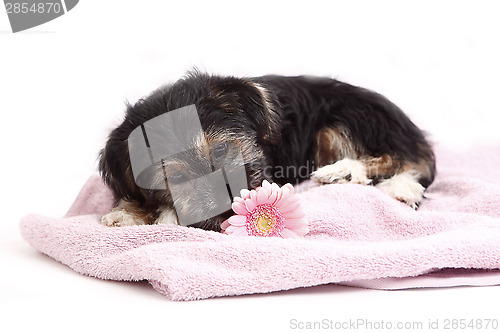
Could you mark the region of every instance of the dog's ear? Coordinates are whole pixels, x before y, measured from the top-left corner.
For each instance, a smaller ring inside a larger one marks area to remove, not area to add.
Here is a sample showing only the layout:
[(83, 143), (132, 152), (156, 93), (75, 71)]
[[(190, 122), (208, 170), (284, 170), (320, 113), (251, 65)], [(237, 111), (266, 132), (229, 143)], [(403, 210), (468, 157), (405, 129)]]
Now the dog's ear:
[(128, 149), (127, 141), (120, 138), (119, 139), (116, 130), (111, 133), (104, 149), (102, 149), (99, 155), (99, 171), (104, 181), (114, 192), (116, 196), (127, 201), (138, 201), (142, 206), (145, 202), (145, 199), (140, 189), (135, 183), (132, 171)]
[(279, 105), (277, 98), (261, 84), (252, 81), (248, 81), (249, 91), (243, 91), (241, 95), (241, 104), (243, 104), (243, 109), (256, 124), (257, 134), (259, 142), (264, 144), (281, 145), (281, 131), (279, 115), (278, 111)]
[(279, 104), (277, 98), (267, 90), (267, 88), (260, 84), (254, 83), (255, 87), (259, 93), (261, 99), (259, 104), (262, 103), (262, 110), (264, 111), (263, 118), (266, 124), (265, 129), (260, 133), (261, 139), (269, 143), (278, 145), (281, 144), (281, 134), (280, 121), (278, 112)]

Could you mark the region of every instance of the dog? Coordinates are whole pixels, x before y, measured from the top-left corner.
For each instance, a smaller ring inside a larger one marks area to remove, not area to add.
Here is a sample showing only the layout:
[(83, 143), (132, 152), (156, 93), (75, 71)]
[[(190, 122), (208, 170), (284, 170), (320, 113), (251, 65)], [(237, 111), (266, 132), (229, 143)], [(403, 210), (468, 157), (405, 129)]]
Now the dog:
[[(161, 87), (133, 105), (128, 104), (123, 122), (111, 132), (105, 146), (99, 154), (99, 170), (104, 181), (113, 191), (117, 200), (116, 208), (102, 217), (102, 224), (110, 226), (123, 226), (147, 224), (179, 224), (178, 215), (170, 189), (150, 189), (138, 187), (134, 178), (127, 140), (133, 131), (149, 120), (188, 105), (196, 107), (205, 140), (196, 140), (192, 156), (187, 157), (201, 161), (230, 154), (231, 147), (237, 147), (242, 155), (249, 189), (258, 187), (264, 179), (282, 185), (286, 183), (296, 184), (309, 178), (321, 184), (348, 183), (374, 186), (393, 198), (417, 210), (424, 197), (424, 191), (433, 182), (436, 172), (434, 152), (424, 133), (394, 104), (378, 93), (326, 77), (299, 76), (293, 77), (273, 75), (257, 77), (218, 76), (192, 71), (175, 83)], [(222, 222), (232, 215), (231, 209), (190, 226), (220, 232)], [(173, 183), (180, 183), (188, 178), (190, 164), (180, 157), (171, 163)], [(159, 168), (155, 175), (164, 182), (165, 176)], [(189, 209), (189, 190), (187, 188), (185, 204)], [(296, 172), (305, 168), (307, 172)]]

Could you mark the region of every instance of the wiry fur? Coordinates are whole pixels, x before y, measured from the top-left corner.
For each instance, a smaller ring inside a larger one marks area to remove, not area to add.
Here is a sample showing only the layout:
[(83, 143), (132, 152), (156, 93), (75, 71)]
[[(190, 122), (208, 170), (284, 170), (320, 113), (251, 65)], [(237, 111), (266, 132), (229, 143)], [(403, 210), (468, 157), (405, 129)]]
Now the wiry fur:
[[(122, 201), (112, 214), (127, 209), (137, 216), (155, 216), (139, 223), (176, 223), (170, 191), (140, 189), (135, 183), (132, 173), (127, 143), (131, 131), (145, 122), (169, 111), (195, 103), (207, 143), (197, 143), (198, 149), (183, 162), (189, 166), (189, 159), (209, 160), (210, 150), (224, 141), (239, 146), (244, 159), (249, 188), (256, 188), (265, 179), (282, 184), (289, 182), (295, 184), (310, 177), (312, 171), (314, 179), (322, 183), (353, 182), (375, 185), (393, 197), (415, 207), (421, 202), (424, 189), (432, 183), (435, 173), (434, 153), (423, 134), (398, 107), (379, 94), (329, 78), (268, 76), (251, 78), (221, 77), (193, 72), (173, 84), (160, 88), (134, 105), (128, 105), (124, 121), (110, 135), (107, 143), (100, 155), (99, 169), (105, 181)], [(220, 223), (232, 214), (228, 212), (194, 225), (205, 229), (220, 230)], [(110, 222), (110, 216), (104, 216), (105, 224), (120, 225), (120, 221)], [(307, 173), (282, 171), (297, 170), (308, 167)], [(197, 209), (186, 199), (186, 208)], [(158, 173), (159, 179), (165, 179)]]

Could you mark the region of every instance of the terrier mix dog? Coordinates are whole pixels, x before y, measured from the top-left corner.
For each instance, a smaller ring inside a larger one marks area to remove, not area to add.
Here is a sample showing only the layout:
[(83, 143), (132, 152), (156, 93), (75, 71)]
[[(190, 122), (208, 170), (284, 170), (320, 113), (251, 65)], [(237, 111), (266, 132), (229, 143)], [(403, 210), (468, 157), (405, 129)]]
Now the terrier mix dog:
[[(423, 199), (424, 191), (433, 181), (435, 174), (435, 158), (431, 147), (421, 130), (415, 126), (399, 108), (380, 94), (329, 78), (301, 76), (297, 77), (271, 76), (242, 78), (218, 76), (192, 72), (177, 82), (159, 89), (133, 105), (128, 105), (125, 119), (111, 134), (100, 156), (99, 170), (106, 184), (110, 186), (117, 198), (117, 206), (102, 218), (102, 223), (109, 226), (125, 226), (139, 224), (179, 224), (171, 191), (140, 188), (136, 183), (132, 170), (127, 141), (131, 133), (145, 122), (165, 113), (190, 105), (196, 106), (205, 140), (192, 139), (196, 147), (189, 156), (179, 156), (177, 160), (169, 161), (170, 174), (169, 183), (180, 184), (189, 179), (191, 173), (189, 160), (205, 161), (233, 154), (232, 147), (237, 147), (242, 154), (249, 189), (259, 186), (264, 179), (281, 184), (289, 183), (296, 184), (310, 177), (321, 184), (351, 183), (375, 186), (383, 192), (415, 209)], [(231, 209), (223, 213), (192, 225), (203, 229), (220, 231), (220, 224), (232, 214)], [(296, 170), (305, 166), (311, 168), (309, 173), (286, 172), (282, 170)], [(164, 180), (165, 176), (159, 167), (157, 177)], [(188, 190), (186, 190), (186, 207), (190, 207)]]

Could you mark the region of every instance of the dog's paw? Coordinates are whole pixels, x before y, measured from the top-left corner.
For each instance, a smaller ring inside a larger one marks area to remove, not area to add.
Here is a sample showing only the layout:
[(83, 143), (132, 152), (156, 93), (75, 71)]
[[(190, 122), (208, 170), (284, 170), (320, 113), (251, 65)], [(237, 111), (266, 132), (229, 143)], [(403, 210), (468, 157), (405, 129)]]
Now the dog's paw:
[(333, 164), (324, 166), (315, 171), (311, 175), (311, 177), (314, 181), (325, 184), (331, 184), (336, 183), (340, 184), (347, 183), (351, 183), (367, 185), (371, 183), (371, 180), (367, 176), (367, 170), (365, 165), (360, 161), (346, 158)]
[(131, 213), (124, 209), (118, 209), (113, 210), (110, 212), (102, 216), (101, 220), (101, 224), (112, 227), (121, 227), (135, 225), (143, 225), (145, 224), (143, 219), (138, 218), (135, 214), (131, 214)]
[(174, 210), (170, 208), (166, 207), (160, 207), (159, 210), (160, 213), (158, 217), (155, 222), (157, 224), (180, 225), (176, 214)]
[(410, 172), (406, 172), (404, 173), (398, 174), (388, 179), (383, 181), (376, 185), (378, 189), (392, 197), (408, 205), (413, 209), (417, 209), (422, 200), (423, 200), (425, 188), (418, 182), (417, 177)]

